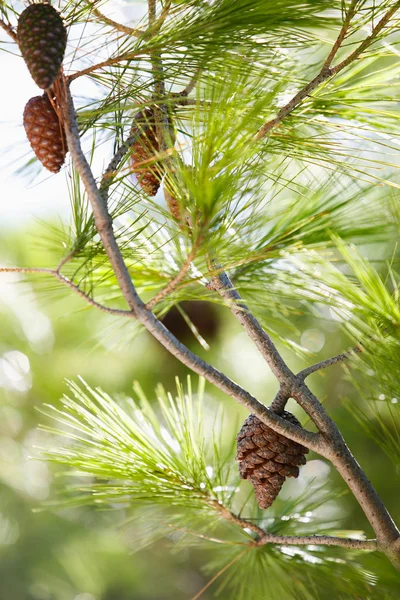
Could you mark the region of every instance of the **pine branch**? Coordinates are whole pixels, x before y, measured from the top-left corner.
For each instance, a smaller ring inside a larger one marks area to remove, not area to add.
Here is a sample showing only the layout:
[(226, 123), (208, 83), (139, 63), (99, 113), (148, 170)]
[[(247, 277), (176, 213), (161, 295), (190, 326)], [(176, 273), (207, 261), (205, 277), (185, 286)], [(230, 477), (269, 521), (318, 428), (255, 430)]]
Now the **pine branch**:
[(329, 68), (332, 62), (339, 50), (348, 32), (351, 22), (357, 11), (357, 5), (359, 4), (359, 0), (352, 0), (352, 1), (349, 7), (339, 34), (329, 54), (324, 63), (324, 67)]
[[(261, 325), (242, 300), (226, 273), (222, 271), (217, 275), (212, 277), (211, 287), (217, 291), (223, 299), (227, 301), (230, 309), (253, 341), (263, 357), (280, 383), (280, 393), (285, 403), (293, 394), (293, 390), (297, 388), (298, 383), (296, 377), (286, 364), (270, 337), (263, 329)], [(301, 392), (298, 396), (300, 405), (318, 427), (319, 431), (329, 436), (336, 433), (336, 427), (317, 398), (307, 390), (306, 395)], [(277, 403), (275, 403), (272, 410), (277, 409)]]
[(149, 54), (149, 51), (145, 49), (141, 50), (139, 49), (134, 52), (126, 52), (124, 53), (100, 62), (93, 65), (84, 69), (78, 71), (67, 76), (67, 81), (71, 82), (78, 78), (92, 73), (105, 67), (110, 66), (121, 63), (121, 62), (130, 61), (138, 57), (143, 56)]
[(304, 381), (308, 376), (315, 372), (328, 367), (337, 363), (345, 361), (354, 356), (354, 354), (363, 352), (363, 346), (359, 345), (349, 351), (345, 352), (333, 357), (324, 360), (304, 369), (297, 374), (298, 378)]
[(14, 29), (10, 23), (6, 23), (1, 17), (0, 19), (0, 27), (12, 38), (14, 42), (17, 42), (17, 34)]
[(88, 6), (91, 8), (91, 12), (101, 21), (107, 24), (112, 27), (116, 30), (126, 34), (134, 36), (140, 39), (144, 38), (146, 36), (146, 32), (140, 29), (136, 28), (129, 27), (115, 21), (103, 14), (100, 10), (96, 8), (94, 3), (88, 2)]
[(333, 67), (329, 66), (340, 47), (343, 41), (349, 27), (351, 18), (354, 16), (354, 10), (353, 1), (338, 37), (332, 49), (317, 76), (299, 91), (285, 106), (281, 108), (276, 117), (264, 124), (257, 133), (256, 139), (263, 138), (285, 118), (295, 110), (309, 94), (323, 83), (338, 73), (354, 61), (369, 47), (374, 43), (377, 37), (400, 7), (400, 0), (392, 6), (372, 30), (371, 34), (344, 60)]
[(349, 538), (342, 538), (334, 536), (319, 535), (303, 536), (282, 536), (266, 533), (257, 543), (258, 546), (262, 546), (268, 544), (297, 545), (312, 545), (333, 546), (356, 550), (364, 549), (367, 550), (379, 550), (380, 548), (379, 544), (376, 539), (368, 540), (357, 540)]
[(201, 242), (201, 238), (197, 238), (196, 242), (184, 262), (179, 272), (174, 278), (170, 280), (168, 284), (157, 293), (146, 305), (147, 309), (151, 310), (163, 299), (172, 293), (179, 285), (182, 281), (186, 275), (196, 255)]
[[(89, 304), (103, 312), (109, 314), (116, 316), (133, 317), (133, 313), (131, 311), (115, 309), (101, 304), (96, 301), (88, 295), (69, 279), (60, 273), (58, 268), (56, 269), (30, 267), (0, 267), (0, 273), (10, 273), (33, 274), (43, 274), (52, 276), (71, 289)], [(65, 264), (63, 260), (61, 264)]]
[(245, 519), (242, 518), (230, 511), (222, 504), (216, 501), (212, 506), (219, 512), (224, 519), (238, 526), (243, 530), (252, 530), (256, 535), (256, 545), (261, 546), (269, 544), (296, 545), (315, 545), (336, 546), (351, 549), (360, 549), (379, 550), (379, 545), (377, 540), (358, 540), (333, 536), (322, 535), (300, 536), (283, 536), (269, 533), (258, 526)]
[[(331, 461), (346, 482), (365, 513), (376, 534), (377, 541), (367, 539), (368, 549), (382, 549), (396, 566), (400, 566), (399, 532), (375, 490), (347, 447), (339, 431), (321, 404), (304, 383), (306, 375), (345, 358), (335, 357), (304, 370), (296, 377), (283, 359), (270, 337), (244, 303), (225, 273), (218, 268), (213, 274), (212, 286), (228, 304), (232, 312), (254, 342), (280, 383), (280, 392), (274, 402), (283, 404), (290, 396), (306, 411), (318, 428), (318, 434), (306, 431), (287, 422), (222, 373), (190, 351), (171, 334), (142, 301), (131, 278), (113, 230), (113, 223), (107, 207), (108, 186), (120, 162), (128, 150), (126, 143), (112, 160), (112, 168), (106, 170), (99, 188), (81, 147), (75, 110), (69, 88), (64, 82), (63, 97), (59, 99), (63, 110), (68, 147), (75, 167), (80, 176), (91, 204), (96, 228), (121, 290), (130, 310), (117, 312), (131, 318), (135, 317), (166, 349), (184, 364), (243, 405), (275, 431), (314, 450)], [(294, 96), (292, 100), (278, 112), (278, 116), (264, 125), (257, 134), (257, 138), (263, 137), (297, 107), (314, 89), (358, 58), (376, 39), (400, 6), (400, 2), (396, 2), (373, 29), (371, 34), (344, 60), (331, 68), (331, 64), (348, 32), (356, 7), (352, 1), (338, 37), (319, 74)], [(98, 69), (146, 54), (150, 54), (154, 79), (154, 90), (158, 106), (157, 130), (161, 148), (165, 150), (169, 146), (166, 134), (168, 126), (168, 116), (161, 54), (154, 50), (140, 50), (136, 52), (128, 52), (73, 74), (68, 78), (68, 84), (78, 77)], [(53, 276), (67, 285), (91, 304), (107, 312), (114, 311), (95, 302), (56, 269), (23, 269), (19, 272), (44, 273)], [(243, 523), (267, 543), (272, 543), (269, 534), (230, 512), (226, 518), (239, 525)], [(155, 0), (149, 0), (150, 29), (157, 26)], [(311, 536), (298, 538), (290, 536), (276, 536), (280, 539), (302, 539), (301, 544), (316, 537)], [(184, 275), (173, 285), (178, 286)], [(329, 536), (321, 536), (329, 540), (336, 539)], [(1, 272), (14, 269), (1, 268)]]

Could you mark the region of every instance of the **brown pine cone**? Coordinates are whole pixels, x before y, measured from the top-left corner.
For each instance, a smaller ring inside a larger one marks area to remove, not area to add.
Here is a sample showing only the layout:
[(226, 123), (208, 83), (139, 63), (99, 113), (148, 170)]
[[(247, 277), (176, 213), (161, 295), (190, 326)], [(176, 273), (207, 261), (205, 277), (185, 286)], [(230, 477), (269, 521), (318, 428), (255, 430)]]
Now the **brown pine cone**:
[(56, 174), (60, 169), (64, 162), (67, 150), (67, 144), (64, 129), (55, 110), (46, 93), (41, 96), (34, 97), (29, 100), (24, 109), (23, 122), (28, 139), (35, 154), (44, 167)]
[(159, 150), (159, 144), (156, 133), (154, 114), (151, 109), (144, 109), (136, 119), (130, 133), (134, 135), (138, 133), (139, 137), (132, 147), (131, 162), (132, 170), (136, 175), (139, 183), (145, 192), (151, 196), (155, 196), (160, 186), (161, 179), (162, 175), (157, 171), (156, 166), (152, 159)]
[(17, 34), (18, 42), (22, 55), (34, 80), (41, 89), (49, 89), (58, 75), (63, 59), (67, 40), (67, 33), (62, 19), (58, 12), (49, 4), (45, 3), (30, 4), (22, 13), (19, 18)]
[[(250, 415), (244, 423), (237, 437), (237, 454), (236, 459), (239, 463), (239, 471), (241, 479), (248, 479), (254, 487), (257, 502), (260, 508), (265, 509), (272, 505), (281, 489), (286, 477), (299, 477), (299, 466), (306, 463), (305, 455), (310, 451), (303, 446), (275, 432), (261, 421), (255, 415)], [(301, 427), (300, 423), (294, 415), (284, 410), (280, 416), (295, 425)]]
[(175, 219), (180, 222), (182, 219), (182, 217), (180, 205), (178, 201), (175, 196), (176, 195), (171, 194), (165, 186), (164, 187), (164, 193), (166, 202), (170, 212)]

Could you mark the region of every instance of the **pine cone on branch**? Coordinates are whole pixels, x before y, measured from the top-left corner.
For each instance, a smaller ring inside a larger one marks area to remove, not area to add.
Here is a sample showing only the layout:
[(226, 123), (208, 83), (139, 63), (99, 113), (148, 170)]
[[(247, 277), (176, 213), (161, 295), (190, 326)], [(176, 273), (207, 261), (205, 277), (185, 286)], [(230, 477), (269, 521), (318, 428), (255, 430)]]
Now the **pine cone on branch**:
[(67, 33), (62, 19), (58, 12), (49, 4), (30, 4), (22, 13), (19, 18), (17, 32), (18, 44), (26, 64), (33, 79), (41, 89), (47, 89), (51, 87), (56, 79), (62, 63), (65, 51), (67, 39)]
[(154, 114), (153, 109), (144, 109), (136, 118), (133, 126), (131, 130), (131, 135), (138, 134), (138, 138), (132, 147), (131, 162), (132, 170), (136, 175), (139, 183), (144, 191), (151, 196), (155, 196), (160, 186), (162, 175), (158, 172), (152, 159), (160, 151), (159, 143), (157, 138)]
[[(306, 463), (305, 455), (310, 451), (303, 446), (275, 432), (254, 415), (250, 415), (244, 423), (237, 437), (237, 454), (236, 459), (239, 463), (239, 471), (241, 479), (248, 479), (253, 485), (258, 505), (263, 509), (270, 507), (281, 490), (286, 477), (299, 477), (299, 466)], [(284, 410), (281, 417), (293, 424), (301, 427), (300, 423), (294, 415)]]
[(29, 100), (24, 109), (23, 122), (28, 139), (35, 154), (44, 167), (53, 173), (57, 173), (60, 169), (64, 162), (67, 151), (67, 144), (65, 136), (65, 131), (56, 111), (47, 94), (46, 92), (43, 95), (34, 97)]

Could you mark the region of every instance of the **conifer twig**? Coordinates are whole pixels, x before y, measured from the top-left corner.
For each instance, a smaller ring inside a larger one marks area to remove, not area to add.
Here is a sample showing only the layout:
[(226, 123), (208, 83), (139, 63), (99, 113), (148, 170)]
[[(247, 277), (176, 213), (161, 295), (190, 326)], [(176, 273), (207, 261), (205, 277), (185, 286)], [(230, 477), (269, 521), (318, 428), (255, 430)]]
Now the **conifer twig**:
[(324, 68), (329, 68), (332, 62), (340, 48), (348, 32), (352, 18), (354, 17), (357, 11), (357, 6), (360, 0), (352, 0), (345, 17), (342, 27), (336, 40), (329, 54), (324, 63)]
[(363, 352), (363, 348), (361, 345), (357, 345), (357, 346), (350, 350), (330, 358), (326, 359), (308, 367), (300, 371), (297, 375), (299, 379), (303, 380), (313, 373), (326, 368), (337, 363), (345, 361), (354, 356), (354, 354)]
[(133, 313), (130, 311), (111, 308), (97, 302), (82, 290), (68, 278), (63, 275), (59, 272), (59, 267), (56, 269), (33, 267), (0, 267), (0, 273), (40, 274), (43, 274), (51, 276), (57, 279), (62, 283), (70, 288), (90, 305), (105, 313), (116, 316), (133, 317)]
[(129, 61), (141, 56), (148, 54), (149, 52), (145, 50), (138, 50), (134, 52), (127, 52), (120, 55), (115, 56), (78, 71), (67, 76), (67, 81), (71, 82), (78, 78), (83, 76), (88, 75), (96, 71), (105, 67), (120, 63), (120, 62)]
[[(265, 123), (257, 132), (256, 139), (260, 139), (266, 136), (270, 131), (281, 123), (283, 119), (293, 112), (309, 94), (327, 80), (338, 73), (359, 57), (374, 41), (400, 7), (400, 1), (397, 1), (384, 15), (372, 30), (371, 34), (345, 59), (335, 66), (330, 66), (331, 62), (336, 54), (344, 38), (351, 21), (346, 18), (337, 40), (322, 67), (320, 72), (306, 85), (284, 106), (279, 111), (276, 117)], [(355, 16), (350, 7), (348, 15)]]
[(379, 545), (376, 539), (366, 540), (358, 540), (350, 538), (344, 538), (336, 536), (323, 535), (301, 536), (291, 536), (272, 534), (251, 522), (239, 516), (232, 512), (222, 504), (216, 501), (212, 505), (226, 520), (238, 526), (243, 530), (247, 529), (252, 531), (257, 535), (255, 540), (257, 547), (268, 544), (291, 545), (320, 545), (335, 546), (353, 549), (362, 549), (377, 550)]
[(151, 310), (163, 299), (174, 291), (184, 278), (188, 271), (197, 253), (198, 248), (201, 240), (197, 240), (197, 243), (195, 244), (185, 260), (180, 270), (176, 276), (168, 282), (168, 284), (163, 288), (148, 302), (147, 301), (146, 307)]
[(17, 42), (17, 34), (14, 29), (13, 27), (10, 23), (6, 23), (1, 17), (0, 20), (0, 27), (15, 41), (13, 42)]
[(362, 549), (369, 550), (379, 550), (379, 544), (376, 539), (360, 540), (349, 538), (343, 538), (336, 536), (322, 535), (300, 536), (291, 536), (271, 534), (267, 533), (257, 541), (257, 545), (260, 546), (270, 544), (303, 546), (301, 545), (317, 545), (341, 547), (354, 550), (358, 550)]
[(140, 39), (146, 36), (146, 32), (140, 29), (127, 26), (115, 21), (103, 14), (100, 10), (96, 8), (94, 3), (88, 1), (88, 6), (91, 8), (91, 12), (100, 20), (117, 30), (128, 35), (132, 35)]
[(272, 341), (255, 318), (237, 296), (229, 280), (218, 277), (219, 292), (229, 301), (231, 309), (266, 358), (280, 383), (310, 416), (320, 431), (316, 434), (292, 425), (269, 410), (248, 392), (192, 352), (174, 337), (145, 305), (139, 296), (130, 276), (114, 233), (111, 218), (103, 197), (98, 188), (90, 167), (82, 151), (73, 101), (67, 86), (62, 104), (68, 146), (74, 165), (81, 178), (92, 207), (95, 225), (124, 297), (129, 307), (139, 321), (165, 348), (185, 365), (228, 395), (233, 397), (275, 431), (314, 450), (331, 461), (343, 478), (359, 503), (375, 532), (379, 544), (395, 565), (400, 569), (400, 553), (397, 546), (400, 534), (385, 506), (364, 472), (352, 455), (338, 429), (317, 399), (302, 381), (296, 377), (283, 360)]
[(173, 94), (173, 96), (180, 97), (187, 97), (193, 90), (196, 86), (200, 77), (202, 72), (202, 68), (198, 68), (188, 83), (183, 90), (176, 94)]

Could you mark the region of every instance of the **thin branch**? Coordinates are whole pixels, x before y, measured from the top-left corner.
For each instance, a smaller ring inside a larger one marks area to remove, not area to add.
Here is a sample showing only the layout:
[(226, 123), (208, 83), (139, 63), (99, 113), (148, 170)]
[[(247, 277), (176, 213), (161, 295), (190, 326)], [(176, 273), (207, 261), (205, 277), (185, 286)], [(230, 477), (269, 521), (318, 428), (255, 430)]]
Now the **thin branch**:
[[(146, 124), (141, 124), (141, 129), (130, 135), (121, 145), (117, 150), (103, 174), (102, 177), (99, 188), (100, 193), (107, 207), (108, 195), (109, 188), (113, 181), (116, 175), (118, 166), (125, 156), (142, 135), (147, 129)], [(142, 114), (138, 112), (133, 119), (135, 120)]]
[(178, 97), (187, 97), (196, 86), (200, 77), (202, 72), (202, 68), (198, 68), (191, 79), (184, 89), (180, 92), (174, 95)]
[(51, 276), (57, 279), (70, 288), (90, 305), (102, 311), (102, 312), (116, 316), (133, 317), (133, 313), (131, 311), (115, 309), (101, 304), (96, 301), (88, 295), (69, 279), (61, 274), (58, 266), (57, 269), (26, 267), (0, 267), (0, 273), (10, 273), (33, 274), (43, 274)]
[(288, 390), (280, 389), (273, 400), (270, 405), (270, 409), (274, 412), (278, 414), (282, 414), (288, 401), (290, 397), (290, 394), (286, 391)]
[[(339, 48), (336, 42), (317, 76), (305, 86), (284, 106), (279, 111), (276, 117), (264, 124), (257, 133), (256, 139), (260, 139), (264, 137), (296, 108), (300, 105), (303, 100), (314, 90), (327, 80), (338, 73), (359, 57), (376, 39), (379, 34), (387, 24), (395, 13), (400, 7), (400, 0), (393, 5), (393, 6), (381, 19), (373, 29), (371, 33), (358, 47), (358, 48), (345, 59), (334, 67), (330, 67), (329, 59), (334, 50), (333, 58)], [(338, 39), (344, 39), (342, 26)]]
[(253, 531), (256, 535), (258, 540), (265, 535), (265, 531), (260, 527), (254, 523), (240, 517), (231, 511), (225, 506), (215, 499), (211, 499), (208, 503), (208, 505), (219, 513), (220, 513), (223, 518), (232, 523), (239, 526), (243, 530), (247, 529)]
[(209, 587), (227, 570), (236, 562), (247, 552), (252, 549), (253, 545), (251, 545), (244, 550), (234, 558), (211, 578), (207, 583), (196, 595), (191, 598), (191, 600), (198, 600)]
[[(213, 276), (209, 287), (216, 290), (219, 294), (228, 304), (232, 312), (243, 327), (250, 338), (254, 343), (280, 383), (280, 393), (287, 399), (293, 395), (294, 390), (298, 389), (298, 381), (296, 377), (286, 364), (270, 337), (253, 314), (243, 302), (240, 295), (234, 287), (226, 272), (220, 270), (219, 274)], [(298, 394), (298, 402), (323, 434), (329, 436), (337, 431), (336, 426), (316, 397), (307, 389), (307, 394)], [(284, 409), (279, 407), (278, 413)], [(278, 407), (276, 402), (273, 409)], [(211, 264), (210, 268), (216, 267)]]
[(129, 27), (115, 21), (105, 15), (90, 2), (89, 1), (87, 5), (91, 7), (91, 12), (100, 20), (117, 30), (128, 35), (131, 35), (141, 39), (146, 36), (146, 32), (140, 29), (136, 28)]
[(74, 250), (71, 250), (59, 263), (56, 268), (55, 271), (59, 273), (64, 266), (69, 262), (71, 261), (74, 256), (75, 252)]
[(12, 38), (14, 42), (17, 42), (17, 34), (13, 27), (10, 23), (6, 23), (3, 19), (0, 18), (0, 27)]
[(162, 26), (168, 15), (172, 4), (172, 0), (166, 0), (166, 1), (162, 10), (159, 16), (154, 22), (153, 26), (150, 30), (150, 35), (154, 35), (155, 33), (159, 32), (162, 27)]
[(297, 375), (298, 378), (304, 381), (308, 376), (315, 372), (333, 365), (347, 360), (353, 356), (357, 353), (363, 352), (363, 348), (360, 344), (352, 349), (346, 352), (342, 353), (338, 355), (324, 360), (308, 367), (299, 372)]
[(256, 546), (262, 546), (268, 544), (291, 545), (317, 545), (338, 546), (351, 549), (363, 549), (376, 550), (380, 548), (377, 540), (357, 540), (349, 538), (343, 538), (335, 536), (318, 535), (304, 536), (283, 536), (269, 533), (258, 526), (242, 518), (228, 510), (224, 505), (219, 504), (216, 500), (213, 505), (222, 516), (227, 520), (237, 525), (242, 529), (250, 529), (257, 535)]
[(355, 15), (357, 11), (357, 6), (360, 0), (352, 0), (351, 6), (350, 5), (339, 34), (329, 54), (324, 63), (324, 67), (329, 68), (333, 60), (340, 48), (347, 34), (352, 19)]
[(181, 268), (177, 275), (149, 301), (146, 305), (147, 309), (151, 310), (163, 299), (167, 296), (171, 294), (184, 278), (188, 271), (197, 253), (200, 242), (199, 238), (196, 243), (193, 247), (191, 251), (188, 255)]
[(138, 50), (134, 52), (127, 52), (117, 56), (95, 64), (82, 70), (76, 72), (67, 76), (67, 81), (71, 82), (78, 78), (92, 73), (96, 71), (105, 67), (120, 63), (120, 62), (129, 61), (149, 53), (144, 50)]
[[(153, 107), (154, 112), (157, 136), (160, 150), (165, 153), (173, 145), (170, 132), (170, 121), (168, 108), (165, 102), (166, 98), (166, 92), (162, 59), (160, 51), (153, 50), (150, 55), (150, 61), (152, 66), (154, 97), (157, 103)], [(157, 24), (156, 13), (156, 0), (148, 0), (148, 7), (149, 29), (151, 30)]]
[(362, 42), (358, 48), (345, 59), (337, 65), (331, 69), (333, 76), (346, 67), (360, 56), (368, 47), (372, 45), (377, 37), (388, 23), (400, 7), (400, 1), (397, 1), (387, 13), (386, 13), (372, 30), (371, 34)]
[(217, 538), (212, 537), (179, 527), (173, 525), (167, 522), (166, 526), (177, 531), (208, 541), (219, 544), (229, 545), (242, 546), (249, 546), (248, 542), (238, 542), (229, 540), (225, 540)]
[(291, 545), (315, 545), (334, 546), (357, 550), (363, 549), (368, 550), (377, 550), (381, 547), (376, 539), (366, 540), (359, 540), (348, 538), (344, 538), (333, 536), (320, 535), (302, 536), (284, 536), (266, 533), (257, 543), (258, 546), (262, 546), (268, 544)]

